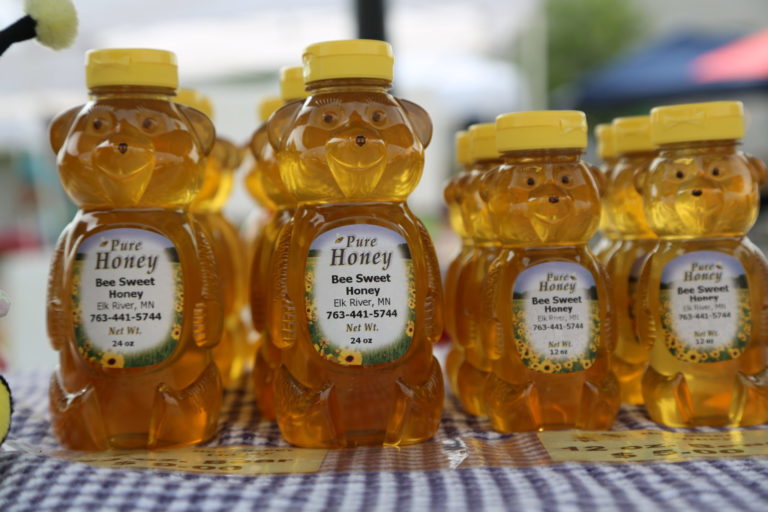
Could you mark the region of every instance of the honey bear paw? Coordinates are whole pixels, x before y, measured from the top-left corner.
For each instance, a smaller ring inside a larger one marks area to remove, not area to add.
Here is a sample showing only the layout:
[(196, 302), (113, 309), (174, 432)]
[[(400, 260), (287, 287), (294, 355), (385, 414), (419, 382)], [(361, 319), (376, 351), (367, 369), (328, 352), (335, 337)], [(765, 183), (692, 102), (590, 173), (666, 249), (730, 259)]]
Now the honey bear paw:
[(195, 444), (206, 440), (212, 436), (216, 428), (216, 422), (222, 401), (222, 386), (220, 376), (215, 364), (211, 363), (193, 383), (180, 390), (176, 390), (165, 384), (160, 384), (156, 391), (150, 423), (149, 436), (147, 444), (148, 448), (155, 448)]
[(431, 438), (437, 430), (442, 412), (442, 407), (436, 408), (434, 403), (442, 403), (444, 392), (443, 378), (438, 361), (433, 357), (428, 379), (416, 385), (407, 383), (402, 379), (398, 379), (394, 387), (395, 397), (393, 411), (385, 435), (384, 444), (391, 445), (401, 445), (417, 443)]
[(293, 377), (285, 367), (281, 366), (277, 371), (274, 386), (274, 400), (276, 417), (283, 437), (290, 443), (301, 447), (320, 448), (344, 447), (339, 435), (339, 431), (333, 419), (332, 409), (337, 409), (335, 387), (330, 382), (320, 389), (312, 389), (305, 386)]
[(495, 430), (505, 433), (538, 430), (539, 422), (533, 412), (533, 403), (537, 401), (537, 394), (536, 389), (532, 382), (516, 386), (498, 377), (494, 374), (490, 374), (487, 380), (485, 392), (485, 410), (492, 425)]
[(93, 451), (110, 449), (109, 438), (104, 424), (101, 409), (95, 389), (91, 386), (86, 386), (74, 392), (66, 391), (58, 371), (52, 374), (49, 391), (49, 398), (53, 430), (60, 443), (70, 449)]

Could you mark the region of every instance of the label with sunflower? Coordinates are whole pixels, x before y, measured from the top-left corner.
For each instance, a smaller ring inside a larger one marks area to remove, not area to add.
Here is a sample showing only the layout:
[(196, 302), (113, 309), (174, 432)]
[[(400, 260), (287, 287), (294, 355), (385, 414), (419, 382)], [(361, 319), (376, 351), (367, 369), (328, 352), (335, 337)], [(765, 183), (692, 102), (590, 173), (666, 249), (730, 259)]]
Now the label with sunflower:
[(597, 355), (600, 325), (598, 297), (594, 278), (588, 270), (580, 265), (566, 262), (549, 262), (536, 265), (525, 270), (516, 278), (513, 293), (513, 325), (516, 348), (524, 364), (531, 369), (547, 373), (564, 373), (584, 370), (592, 366)]
[(674, 258), (663, 268), (660, 286), (660, 322), (665, 342), (670, 352), (679, 359), (688, 362), (708, 363), (729, 360), (740, 356), (748, 344), (751, 332), (750, 297), (748, 279), (744, 268), (738, 260), (726, 254), (714, 251), (696, 251)]
[(94, 364), (109, 368), (124, 368), (154, 365), (168, 358), (174, 351), (181, 333), (183, 306), (183, 287), (182, 272), (176, 248), (170, 240), (157, 233), (141, 229), (122, 228), (101, 231), (84, 239), (78, 247), (72, 273), (72, 307), (75, 342), (79, 353)]
[(408, 351), (414, 334), (416, 301), (412, 258), (408, 244), (399, 233), (381, 226), (368, 224), (353, 224), (332, 229), (317, 236), (310, 246), (305, 269), (305, 310), (310, 338), (314, 347), (324, 358), (343, 365), (369, 365), (389, 362), (399, 359)]

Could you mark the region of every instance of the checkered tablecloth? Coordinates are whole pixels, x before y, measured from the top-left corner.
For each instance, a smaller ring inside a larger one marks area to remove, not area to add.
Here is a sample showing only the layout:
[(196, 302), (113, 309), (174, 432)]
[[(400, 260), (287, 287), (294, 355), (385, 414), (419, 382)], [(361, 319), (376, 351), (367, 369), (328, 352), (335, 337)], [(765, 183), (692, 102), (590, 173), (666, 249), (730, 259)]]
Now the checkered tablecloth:
[[(463, 467), (423, 470), (415, 460), (410, 468), (388, 466), (383, 458), (378, 470), (370, 470), (371, 461), (346, 454), (337, 459), (339, 471), (308, 474), (245, 477), (99, 468), (47, 455), (36, 455), (21, 451), (0, 451), (0, 508), (1, 512), (87, 510), (215, 511), (258, 510), (518, 510), (682, 510), (691, 511), (768, 510), (768, 459), (760, 457), (676, 463), (624, 464), (570, 463), (498, 467)], [(7, 375), (16, 401), (10, 440), (50, 452), (59, 448), (52, 435), (47, 410), (47, 375), (25, 373)], [(261, 421), (248, 392), (243, 388), (228, 391), (219, 434), (210, 445), (284, 446), (275, 423)], [(491, 432), (487, 422), (464, 415), (449, 398), (438, 435), (431, 446), (445, 446), (458, 439), (490, 441), (507, 437)], [(655, 428), (640, 407), (623, 408), (614, 428), (618, 429)]]

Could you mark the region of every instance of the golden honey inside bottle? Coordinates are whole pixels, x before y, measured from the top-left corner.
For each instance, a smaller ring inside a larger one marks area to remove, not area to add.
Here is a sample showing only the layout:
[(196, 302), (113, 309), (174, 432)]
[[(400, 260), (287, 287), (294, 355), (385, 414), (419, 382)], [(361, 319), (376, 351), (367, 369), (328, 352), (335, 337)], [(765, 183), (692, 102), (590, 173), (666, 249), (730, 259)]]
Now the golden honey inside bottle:
[(586, 244), (597, 228), (600, 211), (598, 188), (594, 174), (599, 171), (580, 160), (586, 142), (586, 120), (583, 113), (574, 111), (540, 111), (505, 114), (497, 117), (497, 145), (505, 163), (484, 175), (482, 196), (486, 196), (493, 224), (502, 244), (502, 251), (488, 278), (494, 320), (498, 332), (493, 355), (493, 371), (486, 384), (485, 407), (493, 428), (502, 432), (579, 428), (584, 429), (606, 429), (612, 426), (619, 404), (619, 386), (610, 369), (614, 330), (606, 274)]
[(382, 41), (353, 40), (318, 43), (307, 48), (304, 55), (304, 71), (309, 97), (302, 103), (289, 104), (276, 112), (268, 123), (269, 139), (275, 146), (284, 183), (299, 201), (292, 223), (283, 230), (278, 240), (271, 311), (272, 340), (283, 352), (274, 385), (276, 417), (283, 436), (293, 444), (311, 447), (339, 447), (376, 444), (410, 444), (433, 437), (441, 415), (444, 389), (440, 366), (432, 354), (432, 345), (442, 334), (442, 288), (435, 254), (427, 231), (405, 202), (419, 181), (423, 167), (423, 153), (431, 138), (431, 120), (425, 111), (413, 103), (390, 95), (393, 66), (391, 47)]
[(476, 415), (484, 415), (483, 396), (486, 380), (492, 368), (486, 345), (493, 333), (485, 329), (488, 316), (483, 309), (485, 292), (484, 285), (492, 263), (500, 253), (500, 246), (491, 225), (486, 201), (480, 194), (481, 180), (484, 174), (502, 163), (496, 147), (496, 123), (485, 123), (470, 126), (470, 150), (472, 162), (472, 169), (462, 177), (461, 185), (463, 191), (460, 197), (460, 205), (467, 233), (472, 239), (471, 251), (457, 278), (455, 318), (457, 340), (463, 350), (463, 359), (457, 373), (455, 392), (467, 412)]
[(768, 328), (765, 312), (768, 265), (764, 256), (745, 236), (759, 213), (759, 186), (765, 179), (765, 167), (761, 162), (739, 151), (738, 144), (744, 133), (743, 105), (739, 102), (712, 102), (653, 108), (651, 113), (652, 135), (661, 152), (652, 167), (644, 188), (645, 216), (661, 240), (643, 267), (638, 290), (638, 327), (641, 338), (650, 345), (650, 363), (641, 383), (645, 404), (652, 419), (665, 425), (679, 427), (702, 426), (741, 426), (765, 423), (768, 419), (765, 341)]
[(617, 340), (613, 370), (620, 383), (623, 403), (642, 404), (641, 380), (648, 361), (648, 346), (637, 337), (634, 312), (637, 284), (644, 260), (657, 244), (657, 238), (645, 219), (642, 194), (648, 171), (658, 153), (651, 141), (649, 115), (616, 118), (613, 123), (615, 145), (619, 158), (612, 170), (608, 186), (603, 198), (604, 216), (609, 218), (608, 223), (613, 227), (616, 244), (606, 256), (604, 263), (611, 280), (612, 303), (616, 312)]
[(59, 238), (50, 274), (47, 304), (49, 337), (61, 361), (50, 383), (50, 406), (53, 429), (60, 442), (69, 448), (87, 450), (147, 448), (194, 444), (208, 439), (215, 431), (222, 397), (221, 380), (211, 352), (220, 339), (222, 323), (221, 294), (211, 242), (187, 209), (199, 192), (204, 173), (204, 158), (214, 146), (215, 132), (211, 121), (201, 112), (171, 101), (178, 83), (175, 55), (164, 50), (96, 50), (87, 53), (86, 80), (92, 97), (89, 102), (58, 115), (51, 124), (50, 135), (62, 184), (80, 210)]
[(459, 237), (461, 241), (461, 248), (459, 253), (452, 261), (445, 275), (444, 288), (444, 295), (445, 328), (451, 340), (451, 348), (446, 360), (446, 373), (452, 389), (457, 389), (456, 377), (460, 366), (463, 360), (463, 347), (458, 343), (455, 323), (457, 298), (456, 294), (458, 277), (472, 250), (472, 238), (468, 235), (464, 225), (460, 201), (460, 195), (463, 190), (462, 182), (465, 174), (471, 167), (469, 131), (462, 130), (456, 134), (455, 141), (456, 160), (461, 165), (462, 169), (460, 173), (449, 181), (444, 190), (444, 199), (448, 210), (450, 226)]
[[(253, 345), (248, 344), (248, 328), (243, 322), (242, 311), (247, 302), (247, 287), (241, 277), (245, 270), (244, 251), (237, 229), (223, 214), (222, 210), (228, 199), (234, 183), (234, 173), (242, 159), (241, 150), (228, 140), (217, 137), (212, 151), (206, 160), (204, 176), (200, 190), (191, 205), (190, 210), (211, 241), (222, 291), (224, 314), (224, 327), (220, 342), (213, 350), (214, 358), (225, 386), (237, 382), (253, 361)], [(190, 89), (180, 89), (174, 102), (197, 109), (213, 120), (213, 107), (209, 98), (197, 91)]]
[[(601, 161), (599, 168), (603, 184), (601, 192), (605, 192), (609, 188), (612, 171), (618, 159), (615, 144), (615, 137), (612, 123), (603, 123), (596, 126), (594, 132), (597, 145), (597, 154)], [(593, 252), (600, 262), (605, 263), (614, 248), (618, 246), (619, 242), (614, 228), (610, 223), (605, 204), (601, 209), (601, 214), (599, 228), (600, 239), (593, 249)]]
[[(261, 335), (257, 348), (253, 376), (254, 392), (262, 415), (269, 419), (275, 419), (273, 400), (273, 382), (280, 363), (280, 349), (270, 340), (271, 332), (267, 325), (269, 307), (273, 300), (271, 296), (274, 278), (273, 271), (277, 240), (281, 232), (292, 220), (296, 204), (295, 196), (286, 186), (281, 176), (276, 155), (268, 137), (266, 122), (255, 132), (250, 145), (258, 167), (258, 176), (262, 189), (269, 200), (274, 205), (275, 211), (256, 239), (251, 268), (251, 308), (254, 325)], [(302, 101), (306, 96), (304, 88), (303, 67), (282, 67), (280, 74), (281, 101), (285, 104)]]

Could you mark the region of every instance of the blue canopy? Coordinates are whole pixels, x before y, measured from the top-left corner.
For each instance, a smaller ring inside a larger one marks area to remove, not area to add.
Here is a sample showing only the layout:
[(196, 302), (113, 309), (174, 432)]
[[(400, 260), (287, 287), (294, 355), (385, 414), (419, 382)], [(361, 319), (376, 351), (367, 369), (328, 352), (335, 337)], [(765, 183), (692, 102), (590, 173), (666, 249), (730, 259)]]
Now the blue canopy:
[(731, 36), (689, 33), (675, 35), (658, 41), (634, 51), (604, 67), (588, 75), (576, 86), (575, 97), (571, 98), (578, 108), (612, 107), (623, 104), (648, 101), (654, 101), (682, 96), (707, 95), (760, 88), (768, 88), (768, 81), (737, 81), (702, 83), (696, 81), (693, 71), (693, 61), (699, 56), (734, 40), (738, 36)]

